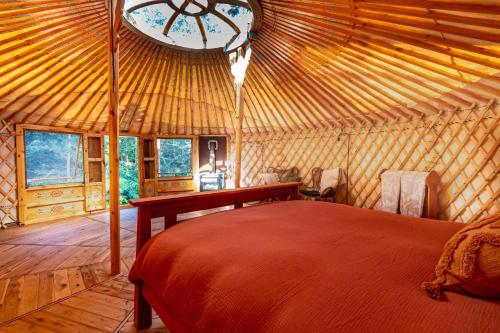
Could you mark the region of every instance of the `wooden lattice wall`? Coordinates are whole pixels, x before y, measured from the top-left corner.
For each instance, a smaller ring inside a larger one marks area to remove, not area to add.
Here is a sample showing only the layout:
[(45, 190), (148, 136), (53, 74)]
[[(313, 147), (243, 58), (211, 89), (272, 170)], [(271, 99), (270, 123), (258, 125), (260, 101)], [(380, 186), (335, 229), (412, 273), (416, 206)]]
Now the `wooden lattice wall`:
[[(346, 169), (349, 148), (349, 203), (359, 207), (375, 208), (380, 198), (378, 173), (383, 169), (416, 170), (436, 170), (442, 177), (442, 187), (440, 194), (441, 219), (468, 222), (480, 216), (500, 211), (500, 182), (499, 175), (500, 155), (499, 151), (500, 133), (499, 119), (500, 107), (493, 99), (489, 104), (475, 105), (468, 109), (442, 112), (438, 115), (426, 117), (407, 122), (394, 122), (368, 127), (346, 128), (331, 128), (245, 136), (243, 146), (243, 185), (253, 185), (261, 183), (260, 173), (271, 166), (285, 168), (296, 166), (300, 169), (306, 185), (311, 183), (311, 168), (318, 166), (324, 169), (338, 166)], [(346, 187), (340, 190), (337, 200), (345, 203)]]
[(0, 120), (0, 222), (3, 224), (17, 221), (17, 193), (16, 178), (15, 133), (14, 126), (11, 124)]

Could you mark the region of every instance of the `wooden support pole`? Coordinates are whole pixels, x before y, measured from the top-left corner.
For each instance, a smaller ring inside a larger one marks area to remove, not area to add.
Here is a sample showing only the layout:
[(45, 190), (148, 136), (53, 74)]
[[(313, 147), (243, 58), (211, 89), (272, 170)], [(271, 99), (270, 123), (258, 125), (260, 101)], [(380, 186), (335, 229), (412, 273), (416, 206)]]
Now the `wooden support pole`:
[(109, 143), (110, 196), (110, 241), (111, 275), (116, 275), (120, 273), (120, 201), (119, 176), (119, 92), (119, 44), (118, 31), (120, 27), (121, 17), (121, 13), (123, 6), (123, 0), (109, 0), (108, 7), (109, 18), (108, 31), (108, 117)]
[(235, 188), (240, 188), (241, 175), (242, 145), (242, 134), (243, 120), (244, 98), (244, 89), (242, 85), (237, 85), (235, 90), (236, 98), (236, 115), (237, 125), (235, 129)]

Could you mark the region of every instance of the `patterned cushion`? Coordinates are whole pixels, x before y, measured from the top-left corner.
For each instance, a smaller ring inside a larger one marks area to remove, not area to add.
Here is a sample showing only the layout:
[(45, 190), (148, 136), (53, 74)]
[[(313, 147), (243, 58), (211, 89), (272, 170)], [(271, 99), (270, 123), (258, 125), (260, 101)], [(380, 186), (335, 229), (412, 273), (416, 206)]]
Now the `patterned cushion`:
[(284, 183), (287, 182), (299, 182), (301, 181), (301, 177), (299, 176), (298, 169), (294, 167), (284, 171), (280, 178), (280, 182)]
[(277, 183), (279, 183), (279, 178), (277, 173), (262, 173), (261, 176), (263, 181), (265, 185), (269, 185)]
[(301, 181), (301, 177), (300, 176), (292, 175), (285, 175), (281, 177), (281, 182), (285, 183), (286, 182), (299, 182)]
[(436, 267), (436, 279), (431, 282), (422, 283), (422, 287), (432, 298), (441, 299), (441, 290), (450, 290), (490, 298), (500, 298), (500, 213), (493, 216), (476, 221), (456, 233), (446, 244), (442, 255)]

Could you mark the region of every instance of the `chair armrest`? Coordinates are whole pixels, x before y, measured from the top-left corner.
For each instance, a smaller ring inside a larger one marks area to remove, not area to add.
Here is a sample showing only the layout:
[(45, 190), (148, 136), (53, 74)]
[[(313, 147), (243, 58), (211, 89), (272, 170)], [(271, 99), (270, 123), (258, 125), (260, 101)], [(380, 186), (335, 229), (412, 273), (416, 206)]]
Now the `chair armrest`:
[(322, 197), (329, 196), (333, 194), (335, 194), (336, 189), (332, 187), (329, 187), (327, 188), (321, 192), (320, 196)]
[(317, 191), (319, 190), (313, 187), (302, 186), (304, 187), (300, 187), (299, 190), (310, 191)]

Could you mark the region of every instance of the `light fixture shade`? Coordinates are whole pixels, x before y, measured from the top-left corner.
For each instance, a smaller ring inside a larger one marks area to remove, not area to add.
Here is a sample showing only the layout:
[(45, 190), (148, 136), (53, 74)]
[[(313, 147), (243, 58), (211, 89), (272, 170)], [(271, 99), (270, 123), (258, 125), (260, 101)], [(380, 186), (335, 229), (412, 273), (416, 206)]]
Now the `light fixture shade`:
[(248, 66), (249, 64), (252, 52), (250, 45), (245, 46), (247, 47), (239, 47), (236, 51), (232, 52), (227, 56), (229, 56), (229, 60), (231, 67), (231, 72), (233, 76), (235, 86), (239, 86), (243, 84)]

